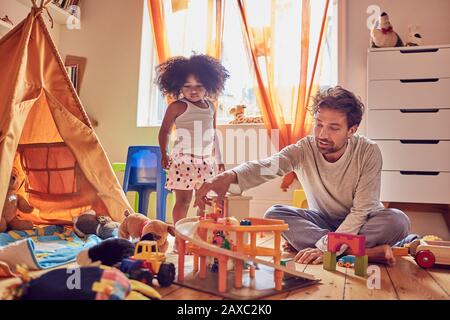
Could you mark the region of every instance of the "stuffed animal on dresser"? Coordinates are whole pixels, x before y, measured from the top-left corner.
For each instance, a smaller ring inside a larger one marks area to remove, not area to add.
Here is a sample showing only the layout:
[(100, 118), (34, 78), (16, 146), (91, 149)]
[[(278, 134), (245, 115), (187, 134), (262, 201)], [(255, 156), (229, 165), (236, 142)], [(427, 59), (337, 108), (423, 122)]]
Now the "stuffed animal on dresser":
[(422, 36), (417, 32), (416, 27), (413, 27), (409, 25), (408, 28), (408, 39), (406, 45), (407, 46), (418, 46), (422, 45)]
[(371, 31), (371, 47), (375, 48), (388, 47), (399, 47), (404, 45), (399, 35), (394, 31), (389, 19), (389, 15), (385, 12), (382, 12), (379, 18), (378, 25), (380, 26), (377, 28), (373, 28)]
[(30, 221), (20, 219), (17, 214), (17, 209), (24, 213), (31, 213), (34, 209), (22, 195), (16, 194), (20, 187), (19, 172), (17, 168), (13, 167), (10, 178), (9, 188), (8, 189), (5, 200), (0, 221), (0, 232), (4, 232), (8, 230), (28, 230), (33, 229), (34, 224)]
[(256, 117), (249, 117), (245, 116), (245, 110), (246, 106), (244, 105), (238, 105), (230, 109), (229, 113), (234, 116), (234, 120), (230, 121), (229, 124), (233, 124), (252, 123), (263, 123), (263, 118), (258, 116)]

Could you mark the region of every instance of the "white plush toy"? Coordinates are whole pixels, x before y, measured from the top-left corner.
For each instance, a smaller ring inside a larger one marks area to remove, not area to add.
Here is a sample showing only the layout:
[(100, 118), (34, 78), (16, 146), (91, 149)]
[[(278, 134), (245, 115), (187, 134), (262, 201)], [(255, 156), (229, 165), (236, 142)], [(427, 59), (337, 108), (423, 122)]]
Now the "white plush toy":
[(422, 43), (422, 36), (417, 32), (416, 27), (412, 27), (411, 25), (408, 25), (408, 39), (406, 45), (407, 46), (420, 46)]
[(380, 16), (378, 24), (380, 26), (377, 28), (373, 28), (371, 31), (371, 46), (375, 48), (386, 47), (396, 47), (403, 46), (403, 43), (399, 35), (394, 31), (392, 26), (389, 20), (389, 15), (384, 11)]

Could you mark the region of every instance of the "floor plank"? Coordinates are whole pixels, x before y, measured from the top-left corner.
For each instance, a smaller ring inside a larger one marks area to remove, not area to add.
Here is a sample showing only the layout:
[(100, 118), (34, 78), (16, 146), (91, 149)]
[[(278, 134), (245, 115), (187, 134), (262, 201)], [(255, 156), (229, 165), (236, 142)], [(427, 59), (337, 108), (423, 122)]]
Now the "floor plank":
[(219, 296), (216, 296), (211, 294), (205, 293), (187, 288), (183, 287), (180, 287), (169, 294), (163, 297), (162, 300), (223, 300), (223, 298)]
[(303, 267), (303, 272), (311, 274), (321, 279), (321, 283), (317, 284), (290, 292), (286, 298), (288, 300), (319, 300), (323, 299), (342, 300), (344, 295), (345, 275), (345, 268), (337, 267), (336, 271), (325, 271), (322, 264), (318, 265), (304, 265), (298, 264), (297, 268), (302, 269)]
[(411, 257), (400, 257), (394, 267), (387, 267), (388, 273), (398, 295), (401, 300), (422, 300), (449, 299), (448, 294), (437, 284), (429, 273), (417, 266)]
[(428, 269), (427, 271), (434, 280), (446, 293), (449, 299), (450, 297), (450, 266), (444, 266), (440, 267), (437, 267)]
[[(345, 286), (344, 295), (344, 300), (395, 300), (399, 299), (385, 266), (383, 265), (375, 265), (378, 274), (373, 274), (365, 278), (354, 275), (354, 268), (350, 268), (346, 270)], [(378, 277), (379, 274), (378, 283), (373, 281), (374, 277)], [(369, 289), (369, 285), (374, 288)], [(379, 284), (379, 288), (375, 287)], [(368, 281), (370, 282), (368, 286)]]
[(159, 287), (155, 287), (155, 288), (162, 297), (162, 299), (167, 296), (174, 292), (176, 290), (180, 289), (181, 287), (181, 286), (174, 284), (173, 284), (168, 287), (163, 288)]

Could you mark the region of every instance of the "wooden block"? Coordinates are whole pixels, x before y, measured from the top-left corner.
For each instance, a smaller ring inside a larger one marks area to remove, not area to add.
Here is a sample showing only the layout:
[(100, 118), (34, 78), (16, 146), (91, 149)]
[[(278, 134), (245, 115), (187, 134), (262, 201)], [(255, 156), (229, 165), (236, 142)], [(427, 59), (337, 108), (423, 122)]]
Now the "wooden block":
[(325, 270), (332, 271), (336, 270), (336, 253), (327, 251), (325, 253), (324, 251), (323, 266), (323, 267)]
[(342, 244), (346, 244), (349, 248), (348, 247), (347, 253), (352, 255), (359, 256), (363, 256), (365, 253), (365, 236), (361, 235), (346, 234), (344, 233), (329, 232), (328, 235), (327, 251), (336, 252), (340, 250)]
[(394, 256), (408, 256), (409, 254), (409, 248), (405, 247), (393, 247), (392, 249)]
[(363, 277), (366, 277), (367, 275), (368, 261), (368, 256), (366, 255), (362, 256), (356, 256), (355, 259), (355, 275)]

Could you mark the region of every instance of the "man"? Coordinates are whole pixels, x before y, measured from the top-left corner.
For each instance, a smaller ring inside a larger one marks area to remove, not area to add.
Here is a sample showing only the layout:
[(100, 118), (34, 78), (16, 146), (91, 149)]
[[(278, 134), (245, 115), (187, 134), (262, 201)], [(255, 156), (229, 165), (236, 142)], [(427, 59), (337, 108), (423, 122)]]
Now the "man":
[[(306, 193), (309, 207), (307, 210), (283, 205), (275, 205), (266, 212), (265, 217), (284, 220), (289, 226), (289, 230), (282, 234), (288, 245), (298, 251), (295, 260), (300, 263), (322, 263), (327, 241), (327, 233), (331, 231), (354, 234), (360, 234), (366, 237), (366, 252), (369, 257), (369, 261), (382, 262), (392, 265), (396, 262), (390, 247), (407, 236), (410, 228), (409, 218), (398, 209), (385, 209), (380, 200), (380, 191), (382, 160), (381, 152), (376, 144), (367, 138), (356, 133), (364, 111), (364, 105), (354, 94), (338, 86), (320, 93), (316, 96), (311, 110), (314, 116), (314, 130), (312, 136), (307, 136), (266, 159), (248, 162), (224, 172), (202, 186), (197, 193), (195, 205), (203, 207), (208, 200), (205, 195), (211, 190), (217, 192), (220, 203), (232, 183), (237, 183), (242, 191), (252, 188), (279, 176), (295, 171)], [(342, 246), (339, 254), (343, 253), (348, 247)]]

